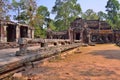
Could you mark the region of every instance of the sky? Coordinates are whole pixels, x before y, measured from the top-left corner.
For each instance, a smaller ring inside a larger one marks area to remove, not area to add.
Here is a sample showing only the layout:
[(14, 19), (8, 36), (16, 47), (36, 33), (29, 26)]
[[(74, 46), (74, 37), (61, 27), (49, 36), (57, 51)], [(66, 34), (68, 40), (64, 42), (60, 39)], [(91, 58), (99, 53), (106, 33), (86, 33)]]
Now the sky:
[[(101, 11), (105, 11), (105, 5), (106, 5), (108, 0), (99, 0), (101, 1), (97, 0), (78, 0), (78, 2), (81, 6), (83, 12), (87, 10), (88, 9), (92, 9), (96, 12)], [(48, 7), (51, 12), (52, 7), (55, 5), (55, 1), (57, 0), (48, 0), (50, 1), (46, 0), (37, 0), (37, 4), (39, 5), (43, 5)]]
[[(78, 0), (78, 2), (81, 6), (82, 10), (82, 12), (84, 12), (88, 9), (93, 9), (93, 11), (97, 12), (101, 11), (105, 12), (105, 7), (107, 3), (108, 0)], [(49, 8), (47, 9), (50, 11), (51, 11), (53, 6), (55, 5), (55, 1), (57, 0), (37, 0), (37, 4), (39, 5), (43, 5)], [(51, 18), (54, 18), (54, 15), (51, 15)], [(119, 1), (120, 3), (120, 0)]]
[[(78, 2), (81, 6), (82, 10), (82, 12), (84, 12), (88, 9), (93, 9), (93, 11), (97, 12), (101, 11), (105, 12), (105, 7), (107, 3), (108, 0), (78, 0)], [(49, 11), (51, 11), (53, 6), (55, 5), (55, 1), (57, 0), (36, 0), (37, 2), (37, 4), (38, 6), (43, 5), (47, 7)], [(54, 17), (55, 16), (51, 14), (50, 18), (51, 16), (52, 20)], [(120, 0), (118, 0), (119, 1), (120, 3)]]

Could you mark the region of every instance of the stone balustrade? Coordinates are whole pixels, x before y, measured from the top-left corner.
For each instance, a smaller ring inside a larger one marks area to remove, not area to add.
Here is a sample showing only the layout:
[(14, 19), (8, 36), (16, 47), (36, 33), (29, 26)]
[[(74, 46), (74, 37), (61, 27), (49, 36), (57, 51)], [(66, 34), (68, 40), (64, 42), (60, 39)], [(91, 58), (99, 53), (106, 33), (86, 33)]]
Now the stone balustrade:
[[(27, 47), (27, 45), (31, 43), (38, 43), (40, 45), (40, 49), (42, 47), (49, 47), (56, 46), (67, 45), (71, 44), (70, 40), (66, 39), (67, 40), (59, 39), (32, 39), (24, 38), (20, 38), (18, 41), (19, 47), (19, 51), (16, 52), (16, 56), (20, 56), (25, 54), (27, 50), (28, 45)], [(75, 43), (79, 43), (81, 42), (76, 40)]]

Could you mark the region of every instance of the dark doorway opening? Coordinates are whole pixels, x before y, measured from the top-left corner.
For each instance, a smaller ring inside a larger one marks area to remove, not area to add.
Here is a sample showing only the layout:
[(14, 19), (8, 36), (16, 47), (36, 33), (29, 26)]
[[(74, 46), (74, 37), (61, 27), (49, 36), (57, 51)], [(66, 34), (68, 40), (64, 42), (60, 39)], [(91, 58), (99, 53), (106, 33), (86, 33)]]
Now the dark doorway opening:
[(76, 40), (80, 40), (80, 33), (76, 33)]
[(12, 25), (8, 25), (7, 30), (7, 42), (15, 42), (16, 40), (16, 26)]
[(108, 36), (108, 40), (111, 44), (113, 41), (113, 35), (111, 34), (109, 35)]
[(20, 29), (20, 37), (23, 38), (27, 38), (28, 36), (28, 27), (21, 26)]

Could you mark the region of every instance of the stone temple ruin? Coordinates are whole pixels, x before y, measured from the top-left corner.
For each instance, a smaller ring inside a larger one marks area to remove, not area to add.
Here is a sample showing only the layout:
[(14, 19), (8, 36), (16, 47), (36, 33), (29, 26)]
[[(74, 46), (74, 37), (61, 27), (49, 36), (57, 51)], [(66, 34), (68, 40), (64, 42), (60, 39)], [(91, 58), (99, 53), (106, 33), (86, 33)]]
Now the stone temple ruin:
[(23, 24), (16, 23), (11, 21), (0, 20), (0, 41), (1, 43), (10, 42), (17, 42), (19, 38), (34, 38), (34, 28), (30, 26)]
[[(86, 44), (81, 44), (82, 43), (86, 43), (90, 45), (91, 42), (91, 46), (94, 43), (112, 43), (118, 41), (120, 37), (120, 31), (118, 30), (113, 30), (109, 24), (104, 21), (94, 20), (84, 20), (81, 18), (76, 18), (71, 24), (68, 30), (57, 32), (53, 31), (50, 29), (47, 30), (47, 39), (34, 39), (34, 28), (24, 24), (20, 24), (10, 21), (0, 20), (0, 45), (0, 49), (3, 48), (3, 44), (2, 46), (1, 44), (9, 43), (9, 42), (13, 44), (13, 42), (19, 46), (16, 47), (19, 47), (19, 51), (18, 52), (18, 48), (10, 49), (7, 49), (10, 51), (5, 51), (7, 50), (5, 46), (5, 50), (1, 51), (0, 62), (0, 80), (4, 79), (4, 78), (8, 77), (12, 74), (25, 70), (25, 66), (30, 66), (31, 64), (33, 68), (34, 66), (33, 62), (47, 58), (53, 56), (58, 55), (62, 52), (72, 49), (77, 48), (77, 52), (76, 50), (75, 53), (79, 53), (81, 52), (79, 48), (82, 45), (82, 46), (85, 45), (86, 47)], [(32, 47), (31, 45), (32, 43)], [(13, 48), (13, 46), (11, 47)], [(16, 43), (17, 42), (19, 43)]]
[(105, 21), (93, 20), (85, 20), (81, 18), (76, 18), (71, 24), (68, 30), (64, 31), (57, 32), (53, 31), (52, 32), (49, 28), (47, 31), (47, 38), (52, 39), (70, 39), (72, 43), (73, 42), (75, 41), (73, 40), (81, 40), (81, 42), (86, 43), (92, 43), (90, 42), (94, 43), (92, 42), (97, 43), (112, 43), (118, 41), (120, 38), (120, 30), (113, 30), (111, 26), (106, 22)]

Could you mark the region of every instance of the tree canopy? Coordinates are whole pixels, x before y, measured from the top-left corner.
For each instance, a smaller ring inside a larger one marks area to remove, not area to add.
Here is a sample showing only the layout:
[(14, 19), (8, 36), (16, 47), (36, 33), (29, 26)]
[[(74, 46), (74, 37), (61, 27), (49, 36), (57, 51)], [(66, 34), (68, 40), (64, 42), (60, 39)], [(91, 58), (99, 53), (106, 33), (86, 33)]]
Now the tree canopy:
[[(38, 7), (37, 0), (0, 0), (0, 19), (5, 19), (9, 20), (12, 19), (12, 16), (8, 15), (12, 12), (9, 13), (9, 11), (13, 11), (12, 13), (14, 16), (14, 21), (18, 21), (20, 23), (29, 24), (29, 25), (34, 27), (35, 29), (35, 37), (40, 37), (45, 38), (46, 34), (46, 30), (48, 27), (55, 31), (67, 30), (70, 25), (70, 24), (75, 18), (80, 17), (87, 20), (97, 20), (106, 21), (115, 29), (120, 29), (120, 4), (118, 0), (108, 0), (105, 7), (106, 8), (106, 12), (101, 11), (97, 12), (96, 13), (93, 9), (89, 9), (84, 12), (83, 13), (81, 7), (79, 3), (77, 3), (77, 0), (56, 0), (51, 11), (49, 11), (47, 7), (42, 5), (39, 5)], [(54, 19), (50, 17), (51, 14), (55, 16), (55, 18)]]
[(60, 28), (57, 29), (61, 30), (64, 30), (68, 28), (70, 24), (70, 22), (71, 22), (77, 17), (80, 15), (81, 9), (80, 4), (77, 3), (77, 0), (56, 0), (54, 7), (53, 5), (52, 13), (55, 14), (56, 14), (55, 19), (56, 22), (60, 23), (60, 24), (56, 26)]
[(82, 13), (82, 18), (88, 20), (98, 20), (99, 18), (97, 14), (96, 15), (96, 11), (95, 13), (92, 9), (88, 9), (88, 11), (87, 9), (85, 13)]
[(120, 11), (120, 5), (118, 1), (119, 0), (108, 0), (106, 7), (107, 14), (108, 16), (107, 15), (107, 20), (112, 27), (115, 28), (119, 28), (120, 26), (120, 14), (119, 9)]
[(9, 14), (7, 14), (7, 13), (11, 7), (10, 6), (9, 0), (0, 0), (0, 19), (8, 19), (9, 18)]

